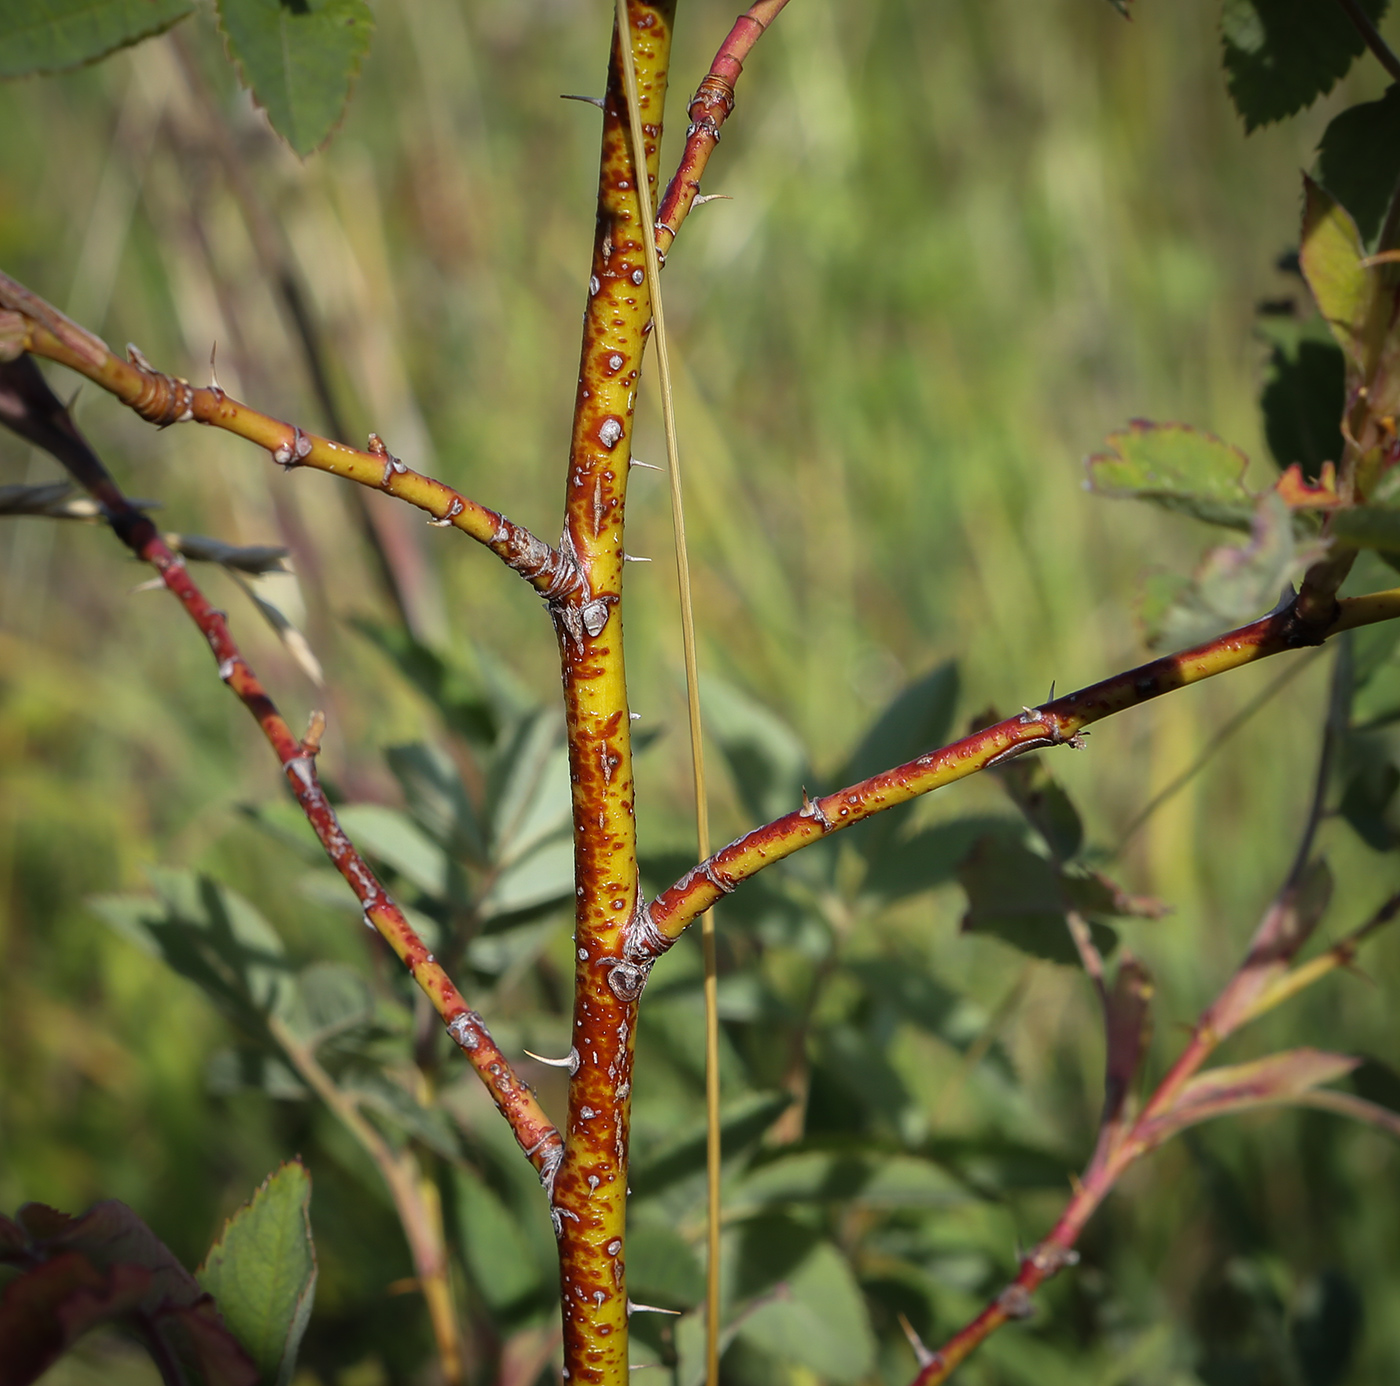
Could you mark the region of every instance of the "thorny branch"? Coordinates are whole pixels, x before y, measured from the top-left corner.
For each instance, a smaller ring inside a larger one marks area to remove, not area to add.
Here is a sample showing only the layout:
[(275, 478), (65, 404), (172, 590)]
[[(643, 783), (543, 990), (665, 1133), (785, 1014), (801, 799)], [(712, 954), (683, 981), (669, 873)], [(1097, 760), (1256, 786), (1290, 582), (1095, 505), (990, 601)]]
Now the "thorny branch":
[(151, 564), (204, 636), (217, 663), (219, 676), (253, 715), (279, 759), (293, 793), (326, 852), (362, 904), (366, 924), (378, 931), (401, 959), (484, 1084), (548, 1189), (560, 1158), (562, 1141), (527, 1085), (517, 1075), (485, 1027), (342, 830), (319, 781), (315, 765), (325, 720), (317, 713), (305, 740), (296, 738), (232, 638), (225, 614), (213, 607), (190, 576), (183, 558), (167, 545), (150, 519), (127, 499), (27, 355), (0, 364), (0, 422), (55, 456), (100, 504), (110, 527), (137, 557)]
[(1321, 629), (1300, 628), (1291, 607), (1192, 648), (1159, 659), (1003, 721), (859, 783), (804, 803), (799, 809), (741, 836), (692, 870), (657, 897), (639, 918), (631, 946), (638, 955), (652, 960), (668, 949), (698, 915), (760, 870), (810, 844), (866, 818), (1029, 751), (1063, 745), (1081, 746), (1083, 729), (1110, 716), (1186, 686), (1270, 656), (1317, 643), (1349, 629), (1400, 617), (1400, 588), (1338, 601), (1333, 619)]
[(789, 0), (759, 0), (738, 18), (717, 53), (706, 76), (702, 80), (688, 107), (689, 122), (683, 155), (659, 206), (656, 218), (656, 250), (663, 261), (681, 226), (696, 201), (701, 180), (710, 156), (720, 139), (720, 129), (735, 106), (735, 87), (748, 54)]
[(581, 588), (577, 566), (566, 548), (555, 549), (510, 519), (464, 496), (442, 482), (411, 470), (373, 433), (366, 450), (355, 449), (275, 419), (229, 397), (216, 382), (202, 388), (154, 369), (136, 347), (129, 347), (127, 360), (114, 355), (105, 343), (20, 284), (0, 272), (0, 361), (27, 351), (70, 367), (111, 393), (147, 421), (161, 427), (192, 420), (224, 429), (265, 448), (284, 470), (308, 465), (404, 500), (430, 514), (432, 524), (455, 527), (488, 547), (553, 603), (576, 597)]

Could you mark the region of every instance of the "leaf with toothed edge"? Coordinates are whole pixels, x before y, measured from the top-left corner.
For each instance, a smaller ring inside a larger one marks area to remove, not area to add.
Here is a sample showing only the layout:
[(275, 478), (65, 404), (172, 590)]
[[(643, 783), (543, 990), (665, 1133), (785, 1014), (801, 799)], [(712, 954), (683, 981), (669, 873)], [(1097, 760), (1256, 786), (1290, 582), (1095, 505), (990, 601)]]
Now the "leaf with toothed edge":
[(326, 142), (340, 121), (371, 37), (374, 19), (366, 0), (217, 0), (219, 26), (243, 80), (279, 135), (303, 158)]

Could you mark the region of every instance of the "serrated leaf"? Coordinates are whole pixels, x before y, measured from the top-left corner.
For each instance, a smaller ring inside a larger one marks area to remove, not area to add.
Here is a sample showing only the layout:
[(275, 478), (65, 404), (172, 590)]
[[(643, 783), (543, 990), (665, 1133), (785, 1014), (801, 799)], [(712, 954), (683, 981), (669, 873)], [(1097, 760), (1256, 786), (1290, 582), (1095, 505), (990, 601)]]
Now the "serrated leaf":
[(1159, 424), (1134, 419), (1127, 429), (1108, 435), (1109, 451), (1089, 457), (1087, 489), (1107, 497), (1146, 500), (1173, 511), (1227, 527), (1248, 529), (1254, 509), (1254, 498), (1242, 482), (1249, 460), (1242, 451), (1209, 433), (1180, 424)]
[(53, 72), (91, 62), (148, 37), (163, 32), (191, 12), (193, 6), (186, 0), (8, 0), (0, 9), (0, 77), (15, 77), (34, 73)]
[(1400, 179), (1400, 83), (1395, 83), (1379, 101), (1356, 104), (1335, 117), (1328, 126), (1320, 143), (1317, 168), (1318, 181), (1352, 215), (1363, 243), (1373, 247), (1386, 212)]
[(326, 141), (340, 121), (373, 31), (373, 17), (366, 0), (218, 0), (219, 25), (242, 78), (276, 130), (299, 155), (306, 157)]
[(1188, 1127), (1222, 1115), (1231, 1114), (1257, 1107), (1292, 1102), (1319, 1086), (1347, 1075), (1361, 1063), (1353, 1057), (1300, 1047), (1246, 1063), (1212, 1069), (1194, 1076), (1182, 1089), (1169, 1111), (1142, 1126), (1142, 1136), (1149, 1149)]
[[(1365, 50), (1364, 39), (1338, 6), (1306, 0), (1225, 0), (1220, 20), (1229, 92), (1249, 131), (1300, 111), (1331, 89)], [(1374, 22), (1384, 14), (1388, 0), (1358, 0), (1362, 8)]]
[(252, 1357), (267, 1386), (288, 1386), (294, 1370), (297, 1352), (311, 1312), (318, 1274), (309, 1218), (311, 1178), (299, 1160), (282, 1166), (266, 1179), (250, 1201), (229, 1220), (195, 1276), (204, 1290), (213, 1295), (225, 1323)]
[(1303, 338), (1291, 347), (1275, 345), (1261, 402), (1267, 445), (1281, 469), (1297, 463), (1308, 480), (1317, 480), (1324, 463), (1341, 459), (1344, 442), (1340, 426), (1346, 398), (1346, 372), (1344, 356), (1334, 342)]
[(1084, 842), (1083, 824), (1078, 812), (1065, 790), (1053, 777), (1041, 757), (1021, 757), (1010, 762), (996, 772), (1012, 800), (1045, 843), (1053, 858), (1061, 864), (1070, 862), (1079, 854)]
[(739, 1337), (782, 1362), (801, 1364), (818, 1373), (823, 1381), (839, 1384), (857, 1382), (874, 1368), (875, 1344), (863, 1298), (848, 1265), (833, 1245), (822, 1241), (773, 1295), (765, 1299), (744, 1319)]

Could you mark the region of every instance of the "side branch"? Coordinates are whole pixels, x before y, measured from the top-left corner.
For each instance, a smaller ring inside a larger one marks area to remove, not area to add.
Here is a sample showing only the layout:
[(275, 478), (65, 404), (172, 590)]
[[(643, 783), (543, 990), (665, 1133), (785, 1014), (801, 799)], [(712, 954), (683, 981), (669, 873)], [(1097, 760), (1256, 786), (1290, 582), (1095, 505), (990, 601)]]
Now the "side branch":
[(640, 957), (654, 958), (666, 950), (696, 917), (761, 869), (834, 832), (1025, 752), (1067, 744), (1079, 746), (1082, 729), (1107, 717), (1183, 687), (1270, 656), (1318, 643), (1345, 630), (1400, 617), (1400, 587), (1360, 597), (1341, 599), (1334, 619), (1320, 630), (1300, 626), (1292, 609), (1273, 614), (1191, 649), (1162, 658), (996, 724), (952, 744), (819, 799), (804, 802), (800, 809), (746, 834), (706, 859), (659, 896), (640, 918), (629, 948)]
[(216, 426), (259, 445), (284, 469), (306, 466), (335, 474), (403, 500), (429, 513), (433, 525), (456, 527), (494, 552), (550, 600), (574, 595), (581, 586), (572, 556), (557, 550), (506, 517), (466, 497), (444, 483), (410, 469), (373, 434), (366, 451), (349, 447), (273, 418), (231, 398), (215, 382), (204, 388), (155, 370), (135, 347), (129, 347), (129, 359), (118, 358), (102, 341), (0, 271), (0, 362), (27, 350), (71, 368), (109, 392), (149, 422), (161, 427), (192, 421)]
[(0, 422), (55, 456), (100, 503), (110, 527), (137, 557), (152, 565), (206, 639), (224, 681), (254, 717), (277, 756), (296, 799), (327, 854), (363, 905), (365, 922), (383, 936), (427, 996), (486, 1087), (548, 1189), (562, 1152), (562, 1138), (541, 1109), (531, 1089), (519, 1078), (483, 1024), (345, 834), (319, 782), (315, 763), (324, 719), (317, 713), (304, 741), (294, 735), (232, 638), (225, 614), (211, 605), (190, 575), (183, 558), (168, 547), (149, 518), (130, 503), (45, 382), (31, 359), (24, 357), (0, 365)]
[(702, 177), (710, 157), (720, 138), (720, 128), (735, 107), (734, 89), (749, 52), (789, 0), (759, 0), (739, 17), (720, 47), (705, 78), (701, 82), (689, 106), (687, 136), (681, 160), (662, 199), (656, 217), (656, 248), (663, 261), (681, 226), (697, 198)]

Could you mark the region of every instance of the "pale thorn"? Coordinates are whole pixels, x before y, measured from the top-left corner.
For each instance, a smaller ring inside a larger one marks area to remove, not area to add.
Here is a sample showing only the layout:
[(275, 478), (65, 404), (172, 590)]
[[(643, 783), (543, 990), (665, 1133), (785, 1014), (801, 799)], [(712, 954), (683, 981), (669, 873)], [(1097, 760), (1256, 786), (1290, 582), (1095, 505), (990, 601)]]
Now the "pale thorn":
[(732, 195), (716, 194), (697, 194), (693, 201), (693, 206), (699, 206), (717, 200), (733, 200)]
[(649, 557), (635, 556), (631, 555), (624, 552), (623, 557), (625, 562), (649, 563), (653, 560)]
[(164, 579), (157, 577), (141, 583), (137, 585), (130, 590), (130, 596), (149, 591), (162, 590), (165, 586)]
[(575, 1062), (572, 1054), (561, 1058), (549, 1058), (523, 1048), (523, 1053), (530, 1058), (545, 1065), (557, 1068), (571, 1068)]
[(644, 462), (632, 456), (629, 460), (629, 467), (640, 467), (644, 469), (661, 472), (665, 469), (657, 465)]
[(627, 1311), (629, 1315), (636, 1313), (654, 1313), (673, 1316), (679, 1316), (681, 1311), (668, 1309), (634, 1302), (629, 1299), (627, 1303)]
[(641, 720), (641, 714), (633, 711), (634, 712), (629, 712), (629, 719), (632, 721), (636, 721)]
[(629, 1372), (633, 1372), (643, 1370), (654, 1368), (663, 1365), (659, 1363), (646, 1363), (642, 1364), (629, 1364)]
[(216, 360), (217, 342), (216, 340), (211, 344), (210, 365), (210, 388), (222, 394), (223, 392), (217, 377), (216, 370)]
[(936, 1359), (936, 1354), (929, 1350), (905, 1315), (901, 1312), (897, 1317), (901, 1327), (914, 1353), (918, 1364), (921, 1369), (931, 1366)]
[(584, 95), (570, 94), (560, 94), (560, 99), (581, 102), (593, 105), (600, 109), (605, 109), (605, 103), (604, 98)]

